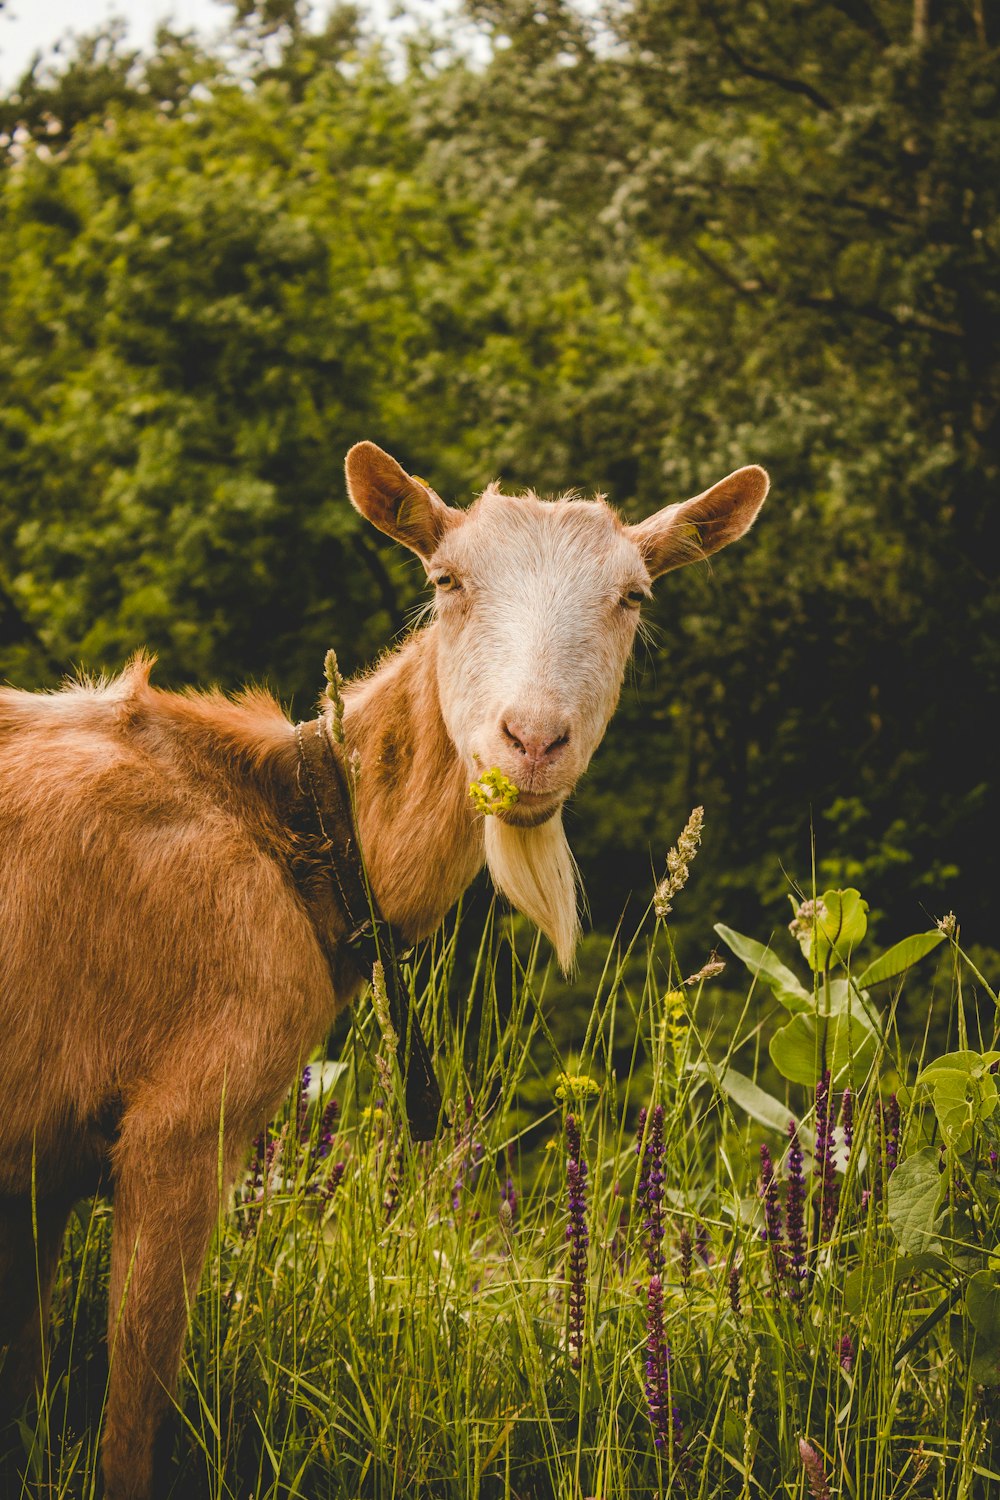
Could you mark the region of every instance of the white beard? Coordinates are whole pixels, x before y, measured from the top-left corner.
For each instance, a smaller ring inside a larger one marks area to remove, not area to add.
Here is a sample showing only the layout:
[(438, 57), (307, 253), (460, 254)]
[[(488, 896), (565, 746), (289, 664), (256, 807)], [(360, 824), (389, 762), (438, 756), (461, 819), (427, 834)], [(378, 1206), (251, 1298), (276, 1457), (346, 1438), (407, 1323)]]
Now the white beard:
[(522, 828), (491, 817), (484, 819), (485, 850), (488, 869), (496, 887), (520, 911), (537, 925), (553, 944), (561, 968), (566, 973), (572, 968), (579, 931), (577, 900), (579, 873), (565, 836), (561, 811), (536, 827)]

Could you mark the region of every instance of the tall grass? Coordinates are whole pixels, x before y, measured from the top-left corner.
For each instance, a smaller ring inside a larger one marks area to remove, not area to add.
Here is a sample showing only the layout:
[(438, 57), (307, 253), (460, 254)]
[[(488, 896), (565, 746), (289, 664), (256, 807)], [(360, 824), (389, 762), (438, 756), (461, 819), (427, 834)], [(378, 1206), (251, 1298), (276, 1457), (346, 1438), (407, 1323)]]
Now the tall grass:
[[(649, 915), (635, 935), (611, 943), (573, 1054), (562, 1054), (552, 1029), (561, 983), (507, 922), (491, 916), (469, 975), (457, 981), (458, 922), (424, 950), (410, 977), (436, 1055), (452, 1121), (436, 1143), (411, 1148), (403, 1130), (399, 1086), (370, 1006), (362, 1002), (339, 1063), (316, 1061), (268, 1132), (235, 1195), (226, 1193), (207, 1270), (193, 1306), (178, 1398), (172, 1480), (177, 1497), (359, 1498), (700, 1496), (700, 1500), (840, 1496), (866, 1500), (997, 1495), (997, 1394), (976, 1372), (946, 1268), (903, 1255), (888, 1221), (892, 1118), (889, 1096), (917, 1077), (928, 1043), (903, 1037), (896, 1026), (900, 982), (881, 993), (882, 1046), (869, 1073), (852, 1076), (853, 1146), (845, 1152), (838, 1080), (828, 1122), (836, 1133), (834, 1213), (822, 1210), (823, 1162), (811, 1160), (817, 1125), (815, 1089), (778, 1080), (765, 1048), (775, 1017), (758, 984), (740, 996), (728, 974), (684, 984), (666, 923)], [(107, 1370), (100, 1339), (108, 1274), (110, 1209), (85, 1204), (73, 1221), (57, 1285), (46, 1395), (15, 1435), (23, 1481), (12, 1494), (83, 1497), (100, 1494), (96, 1442)], [(935, 1010), (968, 1045), (969, 976), (954, 938), (940, 967)], [(789, 1253), (788, 1122), (795, 1119), (803, 1152), (805, 1253), (799, 1276), (777, 1262)], [(761, 1144), (774, 1159), (782, 1242), (762, 1240)], [(901, 1155), (934, 1139), (933, 1117), (915, 1094), (903, 1111)], [(756, 1085), (749, 1115), (726, 1084), (734, 1069)], [(662, 1130), (662, 1184), (652, 1179)]]

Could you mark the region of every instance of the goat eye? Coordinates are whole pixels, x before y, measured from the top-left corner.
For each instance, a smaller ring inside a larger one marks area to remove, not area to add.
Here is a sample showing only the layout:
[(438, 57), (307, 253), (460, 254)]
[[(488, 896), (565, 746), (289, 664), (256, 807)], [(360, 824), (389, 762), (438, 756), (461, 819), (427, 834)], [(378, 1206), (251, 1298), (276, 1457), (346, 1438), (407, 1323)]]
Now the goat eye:
[(621, 603), (626, 607), (634, 609), (638, 609), (648, 596), (642, 588), (633, 588), (626, 592), (622, 598)]
[(461, 587), (460, 583), (455, 575), (451, 573), (441, 573), (433, 578), (432, 582), (437, 589), (443, 592), (455, 591)]

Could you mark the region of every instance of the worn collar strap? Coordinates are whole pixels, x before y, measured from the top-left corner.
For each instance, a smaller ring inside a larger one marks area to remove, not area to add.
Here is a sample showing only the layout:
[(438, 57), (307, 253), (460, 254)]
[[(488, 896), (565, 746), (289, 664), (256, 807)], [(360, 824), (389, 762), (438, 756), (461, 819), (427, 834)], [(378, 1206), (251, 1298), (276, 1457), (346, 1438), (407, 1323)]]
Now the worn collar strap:
[[(363, 976), (370, 980), (375, 961), (382, 960), (392, 1022), (398, 1037), (398, 1062), (404, 1082), (408, 1125), (414, 1142), (434, 1139), (441, 1114), (441, 1093), (417, 1014), (410, 1008), (408, 988), (399, 966), (410, 947), (382, 916), (365, 876), (344, 773), (324, 719), (297, 723), (295, 731), (299, 755), (298, 779), (305, 819), (318, 860), (312, 863), (307, 881), (299, 881), (330, 967), (335, 950), (346, 944)], [(327, 930), (331, 899), (346, 925), (346, 934), (332, 942)]]

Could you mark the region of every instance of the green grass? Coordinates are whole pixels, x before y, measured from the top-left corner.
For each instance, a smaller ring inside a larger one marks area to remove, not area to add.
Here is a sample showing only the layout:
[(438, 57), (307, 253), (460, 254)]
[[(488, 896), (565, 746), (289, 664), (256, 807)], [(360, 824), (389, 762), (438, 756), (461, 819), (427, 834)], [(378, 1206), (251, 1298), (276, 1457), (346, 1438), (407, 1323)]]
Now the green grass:
[[(781, 1163), (787, 1140), (741, 1110), (720, 1080), (733, 1067), (765, 1089), (778, 1125), (793, 1116), (812, 1140), (814, 1091), (778, 1078), (766, 1042), (786, 1017), (759, 983), (740, 991), (735, 960), (722, 977), (685, 988), (667, 927), (648, 918), (632, 940), (611, 943), (571, 1056), (558, 1046), (561, 981), (507, 923), (491, 917), (470, 974), (459, 983), (457, 924), (423, 953), (412, 982), (455, 1121), (433, 1145), (411, 1149), (400, 1136), (398, 1092), (373, 1109), (379, 1035), (369, 1004), (361, 1002), (339, 1067), (315, 1064), (304, 1133), (296, 1091), (270, 1136), (279, 1141), (262, 1198), (249, 1180), (226, 1204), (192, 1316), (178, 1396), (174, 1494), (185, 1497), (305, 1497), (310, 1500), (404, 1497), (717, 1497), (840, 1496), (871, 1500), (999, 1494), (998, 1402), (986, 1332), (973, 1349), (962, 1279), (989, 1265), (997, 1244), (989, 1111), (947, 1157), (948, 1212), (968, 1211), (942, 1253), (904, 1256), (888, 1219), (881, 1101), (918, 1075), (927, 1041), (900, 1036), (895, 1023), (902, 980), (875, 992), (884, 1042), (867, 1076), (855, 1076), (854, 1147), (838, 1175), (840, 1208), (829, 1234), (820, 1233), (818, 1188), (807, 1153), (808, 1277), (792, 1301), (761, 1239), (760, 1144)], [(86, 1204), (74, 1219), (56, 1289), (47, 1397), (18, 1431), (25, 1495), (83, 1497), (100, 1493), (95, 1442), (107, 1370), (100, 1342), (108, 1268), (110, 1209)], [(681, 1440), (657, 1451), (646, 1403), (648, 1240), (637, 1195), (636, 1128), (640, 1105), (664, 1107), (664, 1320)], [(581, 1121), (587, 1173), (589, 1244), (583, 1357), (575, 1370), (568, 1338), (565, 1110)], [(920, 972), (937, 967), (930, 1007), (937, 1029), (972, 1047), (993, 1041), (993, 1003), (952, 939)], [(934, 1112), (918, 1091), (905, 1111), (901, 1161), (937, 1139)], [(331, 1153), (318, 1161), (321, 1112), (331, 1090), (341, 1106)], [(986, 997), (990, 1031), (976, 1040), (972, 997)], [(683, 1274), (684, 1232), (705, 1247)], [(518, 1196), (513, 1216), (500, 1208), (509, 1169)], [(562, 1070), (596, 1085), (555, 1091)], [(338, 1162), (343, 1176), (328, 1199), (321, 1190)], [(799, 1448), (803, 1439), (816, 1451), (811, 1480)]]

